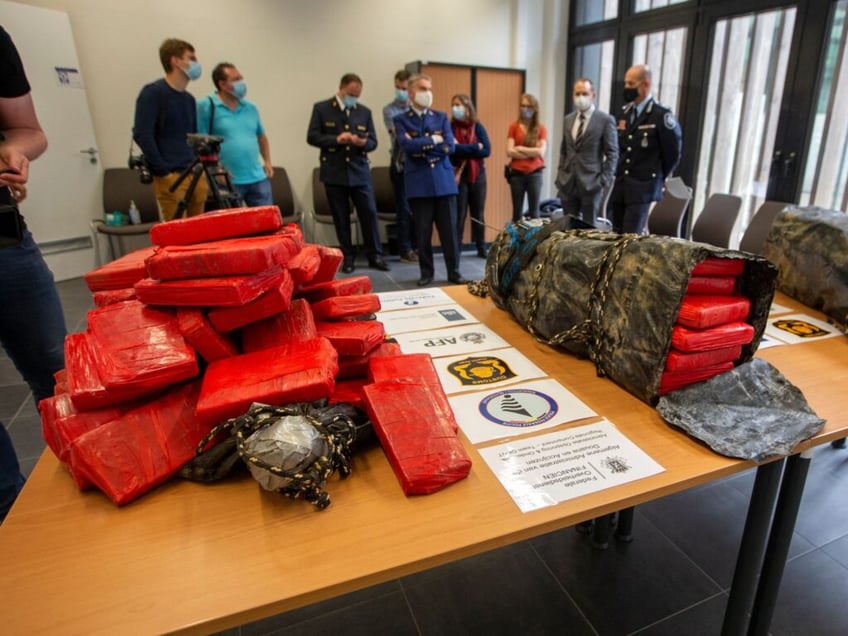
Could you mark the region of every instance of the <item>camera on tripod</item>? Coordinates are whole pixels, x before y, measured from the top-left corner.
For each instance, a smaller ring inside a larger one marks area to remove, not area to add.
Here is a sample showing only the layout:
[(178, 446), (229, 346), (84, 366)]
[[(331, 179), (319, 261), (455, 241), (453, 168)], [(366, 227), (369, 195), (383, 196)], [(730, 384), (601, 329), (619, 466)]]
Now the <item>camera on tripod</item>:
[(145, 157), (143, 154), (134, 155), (130, 153), (128, 161), (128, 168), (138, 170), (140, 182), (143, 184), (148, 184), (152, 183), (153, 179), (149, 166)]
[(195, 133), (189, 133), (187, 136), (187, 142), (197, 156), (202, 158), (213, 155), (217, 156), (220, 151), (220, 144), (224, 141), (223, 137), (214, 135)]

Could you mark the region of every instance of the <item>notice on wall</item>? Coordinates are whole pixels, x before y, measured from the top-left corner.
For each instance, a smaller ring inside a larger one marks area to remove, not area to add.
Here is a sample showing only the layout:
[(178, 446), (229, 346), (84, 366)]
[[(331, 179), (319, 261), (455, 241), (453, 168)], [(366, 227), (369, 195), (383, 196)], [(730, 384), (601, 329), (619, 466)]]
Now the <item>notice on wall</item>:
[(78, 69), (74, 68), (60, 67), (54, 67), (58, 84), (62, 87), (69, 88), (82, 89), (83, 87), (81, 74)]
[(844, 337), (844, 334), (835, 327), (822, 320), (803, 314), (790, 314), (792, 315), (771, 316), (770, 315), (764, 336), (790, 344), (795, 344), (835, 337)]
[(665, 469), (627, 438), (608, 420), (481, 449), (480, 454), (508, 492), (523, 513), (554, 505), (578, 497), (664, 472)]
[(558, 382), (550, 377), (503, 388), (493, 387), (483, 391), (449, 397), (450, 404), (460, 428), (473, 445), (495, 439), (516, 436), (551, 428), (569, 422), (597, 416), (595, 412)]
[(456, 302), (439, 287), (433, 287), (420, 290), (408, 290), (388, 292), (382, 292), (378, 294), (381, 304), (381, 313), (390, 311), (423, 307), (438, 305), (448, 305)]
[(377, 318), (384, 326), (386, 333), (391, 336), (401, 333), (405, 333), (417, 331), (428, 331), (447, 327), (480, 322), (466, 310), (457, 304), (438, 306), (430, 306), (411, 309), (407, 311), (394, 311), (377, 314)]
[(546, 377), (546, 373), (515, 348), (509, 348), (492, 351), (486, 351), (470, 354), (433, 359), (444, 391), (448, 395), (470, 391), (490, 390), (495, 387), (502, 387), (534, 379)]

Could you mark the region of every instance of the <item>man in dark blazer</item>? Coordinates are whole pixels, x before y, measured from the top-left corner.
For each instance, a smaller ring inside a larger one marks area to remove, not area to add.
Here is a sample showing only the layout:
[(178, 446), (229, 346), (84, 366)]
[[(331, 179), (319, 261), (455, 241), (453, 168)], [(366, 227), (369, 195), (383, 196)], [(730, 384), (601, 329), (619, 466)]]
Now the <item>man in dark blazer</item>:
[(397, 140), (404, 155), (404, 182), (406, 194), (413, 216), (417, 241), (420, 275), (419, 286), (430, 285), (434, 276), (434, 263), (431, 239), (433, 224), (436, 226), (445, 260), (448, 280), (456, 284), (463, 284), (467, 282), (459, 272), (459, 239), (457, 235), (457, 212), (456, 203), (457, 187), (450, 158), (455, 142), (450, 122), (445, 113), (431, 109), (433, 98), (431, 79), (425, 75), (414, 75), (409, 79), (408, 88), (411, 105), (406, 112), (396, 116), (393, 121)]
[(362, 79), (351, 72), (341, 78), (339, 89), (335, 97), (314, 104), (306, 140), (309, 144), (320, 148), (320, 181), (324, 184), (339, 243), (344, 256), (342, 271), (348, 273), (354, 271), (356, 250), (351, 240), (350, 201), (355, 207), (362, 231), (369, 266), (386, 272), (390, 269), (383, 259), (368, 154), (378, 146), (371, 111), (358, 102), (362, 89)]
[(586, 223), (594, 225), (605, 188), (613, 183), (619, 152), (614, 118), (609, 114), (596, 110), (594, 104), (596, 95), (591, 80), (582, 77), (576, 81), (573, 87), (573, 101), (576, 110), (565, 116), (556, 185), (564, 213), (579, 217)]
[(655, 101), (651, 94), (651, 71), (646, 65), (637, 65), (630, 68), (625, 75), (624, 106), (617, 126), (619, 135), (619, 160), (615, 184), (610, 200), (609, 208), (612, 213), (613, 231), (639, 234), (643, 233), (647, 220), (650, 203), (662, 199), (664, 183), (678, 165), (682, 150), (682, 135), (680, 126), (670, 109)]

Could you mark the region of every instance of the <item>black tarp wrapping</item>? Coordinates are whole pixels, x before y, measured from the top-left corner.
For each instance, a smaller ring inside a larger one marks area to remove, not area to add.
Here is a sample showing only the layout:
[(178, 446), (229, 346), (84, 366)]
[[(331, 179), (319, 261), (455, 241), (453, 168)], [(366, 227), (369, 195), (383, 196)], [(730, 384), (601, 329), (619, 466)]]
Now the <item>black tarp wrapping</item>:
[[(822, 428), (825, 422), (812, 411), (800, 390), (792, 384), (769, 363), (760, 359), (755, 359), (701, 383), (689, 386), (661, 397), (656, 409), (664, 419), (704, 442), (715, 451), (724, 455), (757, 461), (788, 454), (797, 443), (814, 435)], [(704, 404), (711, 404), (708, 409), (703, 408)]]
[(848, 213), (813, 207), (803, 208), (788, 206), (775, 218), (766, 242), (765, 256), (779, 268), (777, 286), (779, 290), (808, 306), (821, 311), (831, 318), (845, 331), (848, 327)]
[(496, 304), (507, 311), (537, 339), (582, 357), (589, 357), (599, 371), (648, 404), (655, 404), (670, 344), (671, 333), (693, 267), (708, 257), (743, 259), (746, 264), (736, 289), (751, 300), (752, 309), (748, 321), (756, 329), (752, 343), (743, 347), (740, 363), (751, 359), (764, 331), (775, 288), (776, 270), (764, 257), (666, 237), (608, 233), (594, 230), (568, 230), (569, 216), (549, 223), (527, 222), (510, 225), (497, 237), (487, 257), (486, 276), (489, 292)]

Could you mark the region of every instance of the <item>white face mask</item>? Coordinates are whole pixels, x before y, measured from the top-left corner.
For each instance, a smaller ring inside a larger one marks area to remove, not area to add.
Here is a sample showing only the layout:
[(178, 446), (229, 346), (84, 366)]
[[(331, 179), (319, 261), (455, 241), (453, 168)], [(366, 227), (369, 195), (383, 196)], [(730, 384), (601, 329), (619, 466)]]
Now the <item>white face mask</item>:
[(427, 109), (431, 107), (433, 100), (433, 95), (431, 91), (420, 91), (416, 92), (414, 100), (417, 105), (423, 109)]
[(574, 105), (576, 109), (580, 111), (584, 111), (590, 108), (592, 104), (591, 98), (587, 95), (578, 95), (573, 98)]

